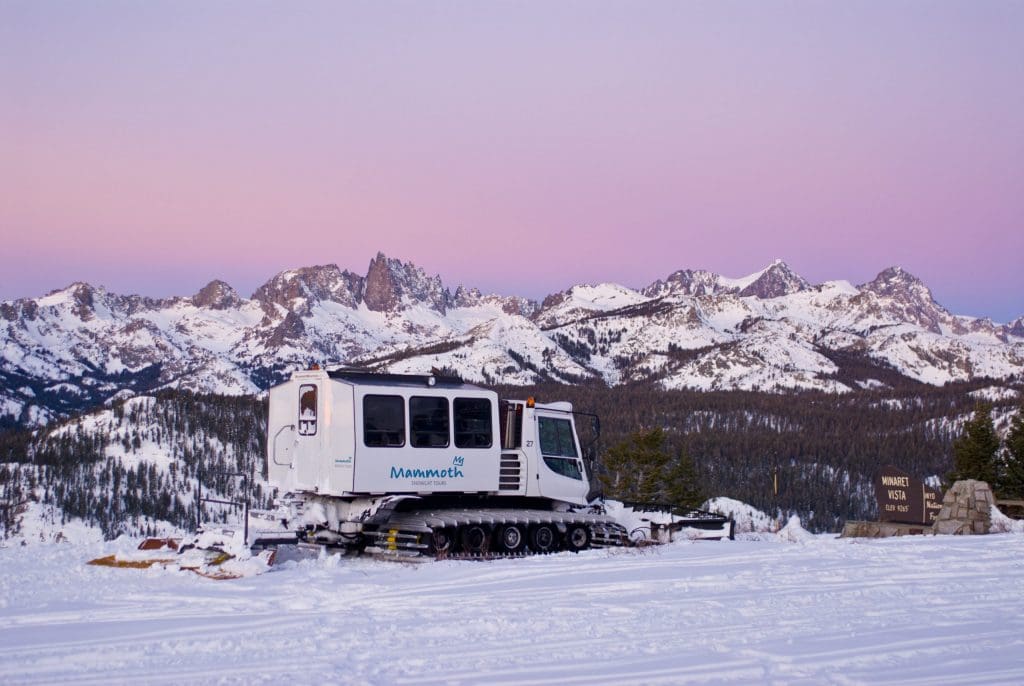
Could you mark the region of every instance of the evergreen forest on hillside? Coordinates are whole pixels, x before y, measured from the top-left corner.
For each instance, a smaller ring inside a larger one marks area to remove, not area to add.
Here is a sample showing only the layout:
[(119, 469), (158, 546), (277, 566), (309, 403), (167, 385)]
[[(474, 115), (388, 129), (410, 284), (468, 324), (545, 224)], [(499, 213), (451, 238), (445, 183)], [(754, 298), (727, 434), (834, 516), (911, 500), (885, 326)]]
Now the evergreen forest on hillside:
[[(683, 459), (693, 464), (699, 494), (732, 497), (782, 519), (796, 513), (812, 531), (839, 531), (846, 520), (878, 518), (872, 479), (878, 467), (890, 464), (920, 478), (944, 479), (953, 469), (953, 443), (980, 401), (971, 393), (992, 385), (981, 381), (937, 387), (915, 384), (897, 390), (865, 391), (840, 395), (808, 391), (785, 394), (736, 391), (705, 392), (660, 390), (639, 384), (614, 387), (546, 385), (523, 388), (499, 388), (500, 395), (519, 398), (532, 395), (540, 402), (569, 399), (576, 410), (600, 415), (600, 437), (594, 446), (599, 458), (613, 448), (634, 438), (634, 434), (660, 429), (664, 436), (663, 448), (673, 460)], [(1011, 414), (1019, 405), (1019, 400), (989, 401), (997, 413)], [(586, 420), (580, 420), (581, 440), (585, 442)]]
[[(586, 417), (578, 419), (582, 442), (597, 454), (596, 483), (604, 485), (608, 496), (640, 495), (647, 499), (676, 501), (721, 495), (743, 501), (781, 519), (796, 513), (812, 531), (838, 531), (846, 519), (874, 519), (877, 515), (871, 479), (879, 465), (891, 464), (921, 478), (941, 479), (953, 472), (953, 447), (979, 402), (976, 391), (991, 384), (977, 382), (940, 387), (922, 386), (845, 394), (665, 391), (638, 384), (609, 388), (598, 384), (570, 386), (555, 384), (497, 389), (501, 397), (572, 401), (576, 410), (600, 416), (600, 433), (596, 440)], [(196, 518), (194, 495), (199, 470), (209, 473), (203, 484), (220, 494), (235, 498), (241, 491), (240, 480), (211, 472), (243, 472), (251, 478), (253, 507), (267, 507), (273, 498), (261, 476), (265, 457), (266, 402), (257, 398), (202, 395), (164, 390), (151, 398), (138, 398), (40, 430), (0, 432), (0, 537), (9, 536), (19, 508), (30, 499), (57, 506), (65, 518), (78, 517), (101, 528), (105, 536), (148, 534), (154, 521), (165, 521), (189, 530)], [(1008, 423), (1020, 400), (989, 400), (998, 416)], [(634, 476), (645, 469), (656, 481), (641, 484)], [(635, 442), (648, 443), (631, 452)], [(631, 489), (616, 494), (616, 486)]]
[[(245, 480), (230, 474), (243, 473), (251, 485), (250, 501), (255, 508), (271, 504), (261, 477), (265, 448), (266, 402), (255, 398), (192, 394), (178, 391), (163, 391), (150, 398), (139, 398), (115, 404), (101, 422), (89, 422), (91, 415), (59, 425), (56, 431), (0, 433), (0, 538), (10, 534), (20, 507), (29, 499), (58, 507), (66, 519), (77, 517), (101, 529), (105, 537), (151, 534), (152, 523), (160, 520), (191, 531), (197, 518), (195, 493), (200, 471), (204, 489), (232, 500), (242, 495)], [(205, 506), (204, 519), (224, 519), (232, 515), (225, 507)]]

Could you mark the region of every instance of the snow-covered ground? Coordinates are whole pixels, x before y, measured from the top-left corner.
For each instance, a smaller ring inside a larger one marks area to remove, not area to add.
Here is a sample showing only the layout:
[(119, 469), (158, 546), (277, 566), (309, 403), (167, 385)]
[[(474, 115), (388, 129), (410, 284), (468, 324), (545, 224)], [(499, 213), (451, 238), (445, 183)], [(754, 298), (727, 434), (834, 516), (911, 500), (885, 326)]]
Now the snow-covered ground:
[(287, 562), (262, 575), (233, 581), (214, 581), (183, 572), (86, 567), (85, 560), (125, 548), (129, 542), (28, 545), (0, 548), (0, 683), (193, 683), (516, 684), (849, 683), (970, 684), (1024, 684), (1024, 534), (850, 541), (810, 534), (791, 543), (762, 533), (757, 541), (683, 542), (647, 549), (599, 551), (487, 562), (433, 562), (417, 565), (332, 557)]

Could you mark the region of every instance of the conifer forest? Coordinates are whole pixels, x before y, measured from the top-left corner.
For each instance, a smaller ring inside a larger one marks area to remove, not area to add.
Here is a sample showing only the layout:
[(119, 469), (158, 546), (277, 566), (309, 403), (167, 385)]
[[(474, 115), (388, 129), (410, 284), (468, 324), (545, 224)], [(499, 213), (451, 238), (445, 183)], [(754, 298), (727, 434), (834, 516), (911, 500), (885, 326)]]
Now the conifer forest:
[[(915, 384), (846, 394), (666, 391), (642, 384), (620, 386), (547, 384), (531, 387), (497, 387), (500, 397), (535, 397), (540, 402), (570, 400), (578, 411), (599, 416), (599, 426), (585, 414), (576, 419), (582, 444), (592, 461), (594, 489), (622, 499), (700, 505), (706, 497), (726, 496), (745, 502), (781, 519), (797, 513), (810, 531), (838, 531), (847, 519), (874, 519), (877, 515), (871, 478), (879, 466), (890, 464), (934, 483), (958, 474), (954, 451), (982, 405), (993, 423), (996, 471), (1006, 474), (1006, 489), (1021, 479), (1014, 446), (1020, 443), (1020, 392), (988, 398), (989, 381), (936, 387)], [(170, 390), (97, 408), (44, 428), (4, 430), (0, 435), (0, 537), (11, 536), (18, 508), (30, 500), (50, 504), (62, 519), (79, 518), (100, 528), (105, 537), (150, 534), (160, 522), (190, 530), (197, 519), (195, 489), (203, 471), (203, 487), (230, 500), (247, 494), (253, 507), (269, 507), (274, 497), (264, 482), (266, 403), (258, 397), (202, 395)], [(229, 508), (206, 508), (205, 518), (230, 518)]]

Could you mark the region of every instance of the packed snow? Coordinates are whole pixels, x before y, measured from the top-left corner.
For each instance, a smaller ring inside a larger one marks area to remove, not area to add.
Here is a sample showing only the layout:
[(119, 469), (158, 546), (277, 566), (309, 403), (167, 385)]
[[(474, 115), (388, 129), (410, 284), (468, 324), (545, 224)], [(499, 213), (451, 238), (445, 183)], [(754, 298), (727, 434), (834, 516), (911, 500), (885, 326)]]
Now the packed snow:
[(262, 575), (226, 582), (158, 568), (135, 570), (86, 566), (87, 559), (132, 549), (133, 540), (0, 547), (0, 684), (189, 683), (521, 684), (854, 683), (967, 684), (1024, 683), (1024, 533), (966, 537), (912, 537), (872, 540), (808, 534), (793, 520), (778, 534), (750, 534), (746, 540), (678, 543), (639, 549), (600, 550), (488, 562), (448, 561), (410, 564), (328, 556), (283, 562)]

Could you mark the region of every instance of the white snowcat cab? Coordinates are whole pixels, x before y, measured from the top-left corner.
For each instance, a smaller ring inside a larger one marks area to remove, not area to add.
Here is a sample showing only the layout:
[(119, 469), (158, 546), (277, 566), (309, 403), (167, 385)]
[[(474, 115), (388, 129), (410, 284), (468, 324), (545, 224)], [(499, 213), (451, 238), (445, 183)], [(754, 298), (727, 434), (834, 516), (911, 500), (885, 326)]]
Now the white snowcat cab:
[(291, 380), (270, 390), (268, 434), (268, 477), (271, 485), (284, 491), (340, 497), (393, 495), (480, 494), (550, 499), (583, 506), (590, 488), (569, 403), (536, 404), (531, 401), (499, 401), (495, 392), (445, 377), (371, 374), (312, 370), (293, 373)]
[[(572, 404), (565, 402), (542, 404), (529, 400), (502, 400), (491, 390), (439, 375), (403, 375), (314, 369), (294, 373), (289, 381), (269, 389), (267, 468), (269, 484), (288, 496), (287, 525), (300, 540), (355, 550), (406, 557), (515, 555), (628, 544), (630, 532), (606, 511), (604, 501), (589, 502), (590, 478), (577, 433)], [(674, 527), (684, 519), (667, 514)]]

